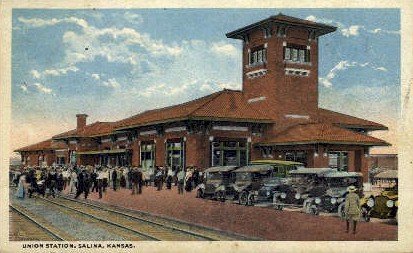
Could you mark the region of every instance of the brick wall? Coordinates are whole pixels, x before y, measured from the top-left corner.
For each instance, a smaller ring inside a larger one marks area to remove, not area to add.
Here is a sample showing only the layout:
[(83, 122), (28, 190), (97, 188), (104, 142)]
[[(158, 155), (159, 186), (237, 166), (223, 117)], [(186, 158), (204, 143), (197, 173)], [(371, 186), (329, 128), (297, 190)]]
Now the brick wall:
[[(244, 43), (243, 50), (243, 90), (248, 99), (263, 96), (267, 98), (280, 113), (303, 113), (307, 111), (311, 112), (317, 110), (318, 104), (318, 44), (316, 40), (308, 41), (308, 30), (296, 28), (296, 29), (291, 28), (287, 30), (286, 37), (279, 37), (274, 34), (269, 38), (264, 38), (263, 30), (259, 29), (249, 34), (250, 38), (249, 43)], [(284, 51), (283, 43), (291, 43), (306, 46), (310, 46), (310, 64), (301, 64), (285, 62), (283, 57)], [(266, 64), (253, 67), (249, 67), (248, 50), (252, 50), (267, 43), (267, 62)], [(306, 77), (292, 76), (285, 74), (285, 68), (295, 68), (309, 70), (310, 74)], [(267, 69), (267, 74), (263, 76), (250, 79), (244, 74), (259, 69)]]

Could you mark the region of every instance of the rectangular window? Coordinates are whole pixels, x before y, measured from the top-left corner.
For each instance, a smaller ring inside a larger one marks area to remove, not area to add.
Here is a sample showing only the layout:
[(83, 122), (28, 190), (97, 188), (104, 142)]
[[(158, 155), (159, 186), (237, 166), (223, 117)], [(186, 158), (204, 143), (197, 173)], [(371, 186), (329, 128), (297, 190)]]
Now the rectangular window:
[(285, 160), (287, 161), (291, 161), (303, 163), (304, 166), (308, 165), (307, 164), (307, 157), (306, 152), (302, 151), (293, 151), (291, 152), (286, 152), (285, 155)]
[(258, 56), (257, 61), (259, 62), (263, 62), (262, 52), (263, 54), (262, 50), (259, 50), (258, 52)]
[(248, 164), (248, 157), (249, 151), (248, 146), (246, 141), (214, 141), (212, 144), (211, 157), (212, 155), (212, 166), (244, 166)]
[(185, 167), (185, 153), (184, 142), (182, 141), (171, 141), (166, 143), (166, 159), (167, 159), (166, 163), (168, 167), (172, 168), (173, 172), (181, 169)]
[(285, 48), (285, 55), (284, 59), (287, 60), (291, 60), (291, 48), (287, 48), (289, 47)]
[(336, 169), (339, 171), (348, 171), (348, 152), (338, 151), (336, 152), (330, 152), (328, 153), (329, 163), (329, 167), (331, 168)]
[(144, 169), (153, 168), (155, 165), (155, 143), (142, 143), (141, 146), (141, 155), (140, 153), (141, 161), (141, 167)]
[(287, 44), (288, 45), (284, 47), (284, 60), (289, 61), (291, 61), (295, 63), (309, 63), (310, 61), (310, 50), (305, 46), (301, 45)]
[(266, 55), (266, 50), (263, 46), (256, 48), (251, 50), (249, 60), (249, 65), (252, 66), (260, 65), (265, 63), (267, 58)]
[(291, 60), (295, 62), (299, 61), (298, 60), (298, 50), (294, 48), (292, 50), (292, 55)]
[(305, 50), (300, 49), (299, 52), (299, 62), (305, 62)]

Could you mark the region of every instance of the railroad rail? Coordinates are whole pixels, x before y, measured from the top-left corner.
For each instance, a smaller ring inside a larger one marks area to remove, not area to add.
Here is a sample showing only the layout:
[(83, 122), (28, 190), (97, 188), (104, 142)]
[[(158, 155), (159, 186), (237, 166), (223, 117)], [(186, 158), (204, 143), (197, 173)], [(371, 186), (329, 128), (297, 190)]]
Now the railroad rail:
[(98, 208), (103, 210), (121, 215), (137, 220), (153, 224), (154, 226), (168, 227), (169, 229), (185, 233), (190, 234), (196, 237), (202, 238), (205, 240), (213, 240), (211, 241), (220, 240), (237, 240), (258, 241), (263, 239), (250, 237), (243, 235), (231, 232), (221, 230), (174, 219), (173, 218), (161, 216), (146, 212), (138, 210), (134, 210), (112, 205), (95, 203), (95, 201), (84, 201), (71, 198), (64, 196), (59, 197), (66, 200), (80, 203), (80, 204), (89, 206), (94, 208)]
[(9, 237), (11, 241), (26, 240), (34, 240), (47, 241), (51, 240), (66, 241), (66, 240), (51, 229), (51, 228), (39, 221), (21, 207), (17, 206), (18, 205), (9, 204), (10, 224)]
[(52, 200), (40, 197), (37, 198), (47, 203), (71, 211), (106, 224), (112, 226), (125, 230), (136, 235), (143, 240), (153, 240), (157, 241), (164, 240), (176, 241), (201, 240), (218, 240), (217, 236), (213, 237), (203, 234), (180, 228), (176, 226), (172, 226), (169, 224), (152, 221), (138, 216), (92, 204), (63, 197), (60, 197)]

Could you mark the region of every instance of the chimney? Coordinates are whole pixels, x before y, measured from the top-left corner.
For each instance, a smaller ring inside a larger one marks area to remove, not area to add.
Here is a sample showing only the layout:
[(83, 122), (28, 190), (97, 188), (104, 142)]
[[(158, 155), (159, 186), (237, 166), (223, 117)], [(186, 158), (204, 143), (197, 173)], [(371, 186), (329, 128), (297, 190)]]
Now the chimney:
[(77, 131), (82, 131), (86, 125), (86, 118), (89, 116), (86, 114), (78, 114), (76, 115), (77, 119)]

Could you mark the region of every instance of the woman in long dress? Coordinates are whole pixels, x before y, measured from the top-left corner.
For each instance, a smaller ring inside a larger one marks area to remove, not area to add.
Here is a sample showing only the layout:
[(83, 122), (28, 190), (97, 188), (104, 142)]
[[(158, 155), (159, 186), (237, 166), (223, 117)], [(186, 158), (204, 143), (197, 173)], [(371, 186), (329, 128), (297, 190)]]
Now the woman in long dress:
[(19, 198), (23, 198), (25, 197), (25, 193), (26, 187), (25, 188), (26, 180), (26, 175), (24, 174), (22, 174), (19, 179), (19, 181), (17, 191), (17, 197)]
[(77, 189), (77, 175), (75, 170), (73, 170), (70, 177), (69, 189), (70, 189), (69, 193), (75, 193)]

